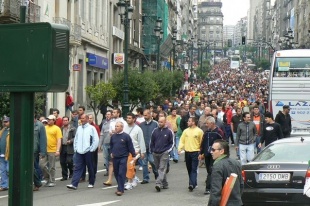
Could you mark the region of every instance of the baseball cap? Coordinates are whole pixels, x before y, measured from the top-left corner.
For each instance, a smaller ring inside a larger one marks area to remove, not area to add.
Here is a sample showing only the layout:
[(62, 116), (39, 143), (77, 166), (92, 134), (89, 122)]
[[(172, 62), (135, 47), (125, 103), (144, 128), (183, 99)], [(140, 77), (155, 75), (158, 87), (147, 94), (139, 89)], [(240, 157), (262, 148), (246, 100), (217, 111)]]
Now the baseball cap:
[(40, 122), (45, 123), (47, 123), (47, 121), (48, 120), (44, 119)]
[(5, 122), (9, 122), (10, 120), (10, 118), (6, 116), (5, 115), (2, 121)]
[(53, 115), (49, 115), (47, 118), (47, 119), (51, 119), (55, 120), (57, 118)]
[(284, 104), (283, 109), (290, 109), (289, 105), (285, 105)]

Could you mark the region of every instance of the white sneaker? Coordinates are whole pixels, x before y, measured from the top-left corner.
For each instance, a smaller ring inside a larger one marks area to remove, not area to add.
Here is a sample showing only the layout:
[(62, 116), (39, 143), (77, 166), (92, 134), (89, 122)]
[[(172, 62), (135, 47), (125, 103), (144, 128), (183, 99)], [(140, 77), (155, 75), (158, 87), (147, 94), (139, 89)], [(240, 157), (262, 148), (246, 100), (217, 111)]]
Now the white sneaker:
[(136, 187), (137, 186), (137, 182), (136, 179), (133, 179), (133, 182), (131, 183), (132, 187)]
[(88, 188), (94, 188), (94, 185), (90, 184), (89, 183)]
[(138, 170), (141, 171), (143, 170), (143, 167), (141, 165)]
[(138, 177), (139, 176), (135, 176), (134, 180), (138, 183), (138, 182), (142, 182), (141, 181)]
[(127, 190), (131, 190), (132, 188), (132, 184), (131, 183), (127, 183), (127, 184), (124, 189)]

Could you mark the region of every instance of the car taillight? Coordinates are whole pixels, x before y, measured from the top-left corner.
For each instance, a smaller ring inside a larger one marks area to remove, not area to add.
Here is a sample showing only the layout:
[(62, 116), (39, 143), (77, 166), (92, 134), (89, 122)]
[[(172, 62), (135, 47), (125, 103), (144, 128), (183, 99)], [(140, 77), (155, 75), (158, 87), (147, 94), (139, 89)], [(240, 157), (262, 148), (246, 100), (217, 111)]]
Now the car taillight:
[(305, 179), (306, 178), (310, 178), (310, 169), (308, 169), (306, 173)]
[(241, 174), (242, 174), (243, 181), (247, 180), (246, 179), (245, 172), (243, 169)]

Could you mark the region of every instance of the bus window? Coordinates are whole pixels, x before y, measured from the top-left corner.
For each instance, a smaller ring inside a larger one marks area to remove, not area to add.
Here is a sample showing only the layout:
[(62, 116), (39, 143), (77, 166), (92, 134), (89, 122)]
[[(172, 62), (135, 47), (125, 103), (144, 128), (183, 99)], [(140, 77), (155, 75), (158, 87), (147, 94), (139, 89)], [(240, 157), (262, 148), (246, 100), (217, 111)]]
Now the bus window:
[(274, 72), (274, 77), (309, 77), (310, 73), (310, 67), (309, 63), (310, 61), (310, 57), (279, 57), (275, 59)]

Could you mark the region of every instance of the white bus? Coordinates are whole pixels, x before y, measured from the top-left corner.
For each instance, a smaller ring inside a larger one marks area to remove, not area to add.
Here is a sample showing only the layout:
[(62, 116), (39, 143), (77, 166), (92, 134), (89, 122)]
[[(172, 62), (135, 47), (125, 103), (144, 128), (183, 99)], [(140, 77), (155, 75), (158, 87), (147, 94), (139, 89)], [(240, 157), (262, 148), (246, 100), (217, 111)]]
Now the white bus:
[(283, 105), (289, 105), (291, 109), (290, 113), (292, 120), (292, 135), (310, 135), (310, 49), (297, 49), (295, 50), (282, 50), (274, 52), (273, 60), (270, 72), (269, 83), (269, 111), (273, 113), (274, 118), (279, 111), (283, 109)]
[(240, 57), (238, 56), (232, 56), (230, 59), (230, 68), (235, 69), (239, 68), (240, 66)]

